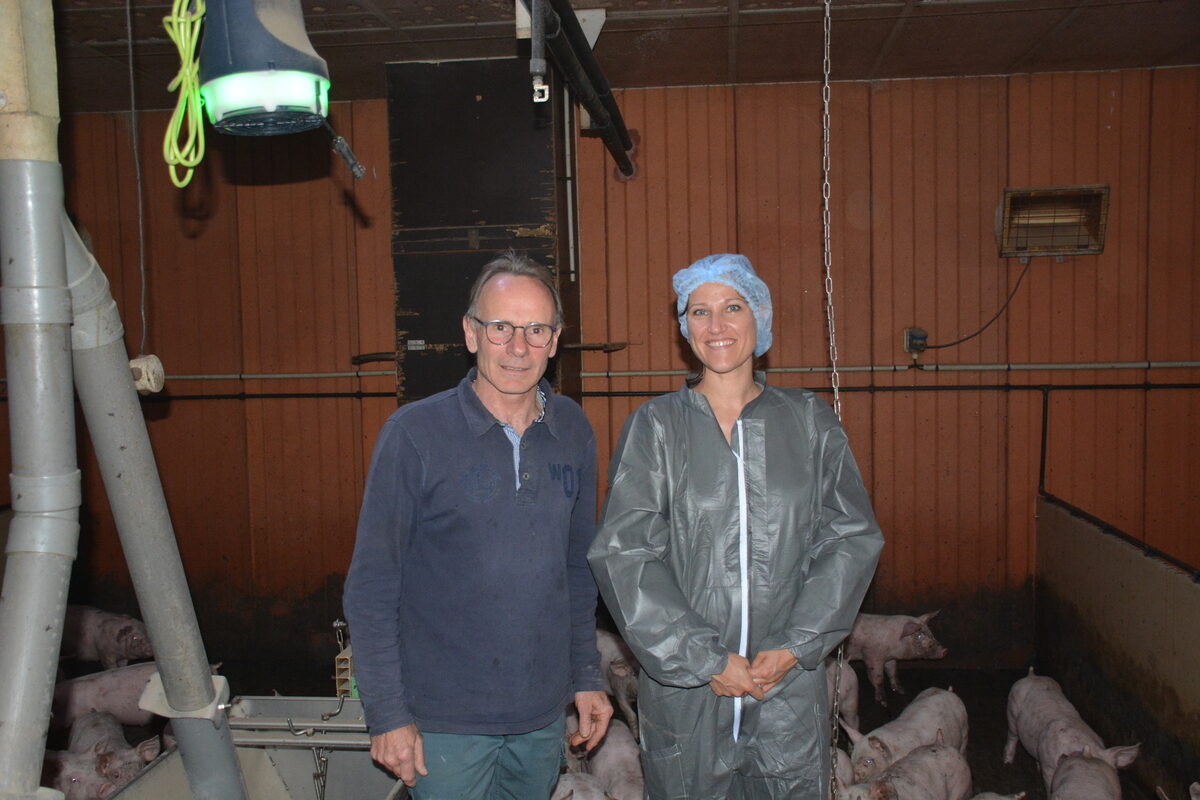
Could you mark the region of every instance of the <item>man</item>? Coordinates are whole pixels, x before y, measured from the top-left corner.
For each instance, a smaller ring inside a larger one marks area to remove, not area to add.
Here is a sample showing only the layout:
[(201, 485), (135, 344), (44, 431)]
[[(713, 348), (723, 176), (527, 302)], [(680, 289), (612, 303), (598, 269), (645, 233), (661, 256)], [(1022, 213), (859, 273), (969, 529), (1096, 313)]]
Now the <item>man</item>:
[(405, 406), (391, 415), (379, 435), (367, 481), (343, 603), (354, 644), (355, 673), (371, 738), (371, 757), (410, 786), (417, 800), (547, 799), (557, 779), (562, 756), (565, 704), (573, 699), (581, 720), (573, 743), (594, 747), (604, 735), (613, 710), (602, 688), (595, 638), (596, 588), (586, 560), (595, 520), (595, 441), (579, 405), (552, 392), (543, 375), (556, 349), (562, 323), (561, 299), (548, 269), (510, 251), (487, 264), (474, 284), (463, 326), (467, 349), (476, 355), (476, 366), (456, 388)]

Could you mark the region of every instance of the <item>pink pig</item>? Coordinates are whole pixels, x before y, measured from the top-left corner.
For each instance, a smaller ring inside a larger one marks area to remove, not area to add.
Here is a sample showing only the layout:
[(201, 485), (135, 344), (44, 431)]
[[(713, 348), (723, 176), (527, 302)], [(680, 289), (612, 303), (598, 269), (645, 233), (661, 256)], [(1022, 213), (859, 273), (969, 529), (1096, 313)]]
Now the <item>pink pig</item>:
[[(839, 717), (849, 726), (857, 729), (859, 725), (859, 683), (857, 674), (845, 659), (840, 665), (840, 678), (837, 683)], [(825, 661), (827, 684), (827, 698), (831, 710), (833, 706), (835, 678), (839, 675), (838, 660), (834, 657), (829, 657)]]
[(154, 655), (145, 626), (140, 620), (127, 615), (103, 611), (89, 606), (69, 605), (66, 614), (61, 652), (61, 658), (75, 658), (81, 661), (99, 661), (105, 669), (128, 665), (129, 661), (150, 658)]
[(156, 735), (132, 747), (126, 740), (121, 724), (110, 714), (99, 712), (89, 712), (78, 719), (72, 726), (68, 744), (68, 751), (79, 754), (96, 753), (96, 773), (106, 778), (118, 789), (131, 781), (160, 751), (160, 740)]
[(1056, 766), (1051, 784), (1048, 788), (1049, 796), (1055, 800), (1121, 800), (1121, 789), (1116, 769), (1104, 759), (1096, 757), (1090, 747), (1085, 747), (1081, 753), (1062, 756)]
[(938, 730), (935, 743), (918, 747), (900, 760), (893, 764), (871, 783), (870, 800), (965, 800), (971, 791), (971, 776), (969, 767), (961, 752), (955, 747), (945, 745)]
[(60, 728), (70, 727), (75, 721), (89, 712), (102, 711), (113, 715), (122, 725), (145, 725), (153, 718), (152, 713), (139, 708), (138, 704), (143, 690), (157, 669), (156, 662), (147, 662), (87, 675), (59, 682), (55, 688), (53, 703), (53, 724)]
[(897, 675), (897, 661), (903, 659), (941, 659), (949, 652), (938, 642), (927, 625), (939, 612), (935, 611), (919, 616), (858, 614), (847, 641), (846, 660), (863, 660), (867, 668), (869, 681), (873, 687), (876, 701), (886, 706), (883, 689), (885, 670), (893, 692), (904, 694)]
[(603, 741), (593, 750), (589, 758), (591, 775), (598, 778), (607, 796), (620, 800), (641, 800), (645, 793), (643, 772), (641, 767), (639, 748), (627, 726), (619, 720), (612, 720)]
[(940, 739), (960, 752), (965, 752), (968, 736), (968, 722), (966, 709), (962, 701), (953, 691), (932, 687), (923, 691), (909, 703), (897, 718), (864, 735), (847, 725), (843, 725), (853, 745), (851, 754), (854, 781), (863, 783), (876, 776), (920, 746), (931, 744)]
[(68, 751), (46, 751), (44, 760), (41, 780), (43, 785), (61, 791), (67, 800), (101, 800), (112, 794), (116, 788), (112, 782), (98, 771), (102, 745), (98, 743), (92, 752), (76, 753)]
[(1061, 758), (1089, 750), (1095, 758), (1105, 761), (1114, 769), (1129, 766), (1136, 758), (1141, 745), (1105, 748), (1101, 739), (1085, 722), (1063, 693), (1057, 681), (1046, 676), (1037, 676), (1031, 667), (1028, 675), (1015, 683), (1010, 691), (1007, 706), (1008, 731), (1003, 762), (1009, 765), (1015, 760), (1017, 741), (1038, 761), (1048, 792)]

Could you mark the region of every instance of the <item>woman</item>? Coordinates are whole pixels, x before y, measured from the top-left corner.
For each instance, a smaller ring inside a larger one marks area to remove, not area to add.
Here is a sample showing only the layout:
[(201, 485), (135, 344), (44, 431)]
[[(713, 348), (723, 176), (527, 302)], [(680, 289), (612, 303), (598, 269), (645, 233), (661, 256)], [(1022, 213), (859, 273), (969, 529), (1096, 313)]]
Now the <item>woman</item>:
[(648, 797), (655, 799), (796, 798), (826, 800), (829, 780), (828, 713), (823, 658), (848, 634), (884, 543), (842, 428), (830, 408), (809, 391), (769, 387), (752, 362), (772, 344), (770, 292), (743, 255), (721, 254), (705, 257), (673, 276), (681, 329), (701, 365), (700, 377), (679, 391), (647, 402), (628, 419), (611, 465), (609, 491), (601, 524), (588, 556), (609, 611), (644, 668), (638, 691), (642, 754)]

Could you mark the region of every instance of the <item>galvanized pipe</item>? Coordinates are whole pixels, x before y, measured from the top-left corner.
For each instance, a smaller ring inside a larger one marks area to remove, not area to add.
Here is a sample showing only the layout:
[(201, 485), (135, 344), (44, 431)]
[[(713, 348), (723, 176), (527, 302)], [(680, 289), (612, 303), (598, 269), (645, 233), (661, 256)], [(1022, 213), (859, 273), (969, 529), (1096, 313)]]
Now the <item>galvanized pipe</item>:
[[(66, 249), (75, 319), (72, 335), (76, 386), (143, 618), (147, 627), (168, 704), (183, 715), (212, 705), (215, 693), (206, 655), (140, 404), (131, 378), (122, 325), (105, 276), (64, 215), (61, 222)], [(246, 792), (223, 712), (214, 721), (175, 717), (173, 723), (194, 800), (241, 800)]]
[[(0, 161), (0, 320), (4, 327), (12, 465), (10, 480), (14, 515), (9, 532), (3, 594), (0, 598), (0, 715), (0, 798), (33, 798), (38, 793), (72, 564), (76, 555), (81, 491), (77, 467), (69, 335), (71, 315), (58, 213), (62, 206), (61, 165), (50, 161), (9, 159)], [(9, 76), (0, 72), (0, 85)]]

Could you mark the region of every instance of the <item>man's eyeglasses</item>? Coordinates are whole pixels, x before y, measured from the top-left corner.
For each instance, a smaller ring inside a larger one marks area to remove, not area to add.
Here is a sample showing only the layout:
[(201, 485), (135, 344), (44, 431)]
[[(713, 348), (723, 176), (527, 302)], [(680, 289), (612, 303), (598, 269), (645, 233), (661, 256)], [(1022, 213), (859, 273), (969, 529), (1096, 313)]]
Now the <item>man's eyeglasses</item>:
[(499, 320), (485, 321), (471, 315), (472, 320), (484, 328), (488, 340), (495, 345), (505, 345), (511, 341), (516, 329), (523, 329), (526, 343), (530, 346), (541, 348), (549, 345), (554, 333), (558, 330), (557, 326), (541, 323), (531, 323), (527, 325), (515, 325), (507, 321)]

